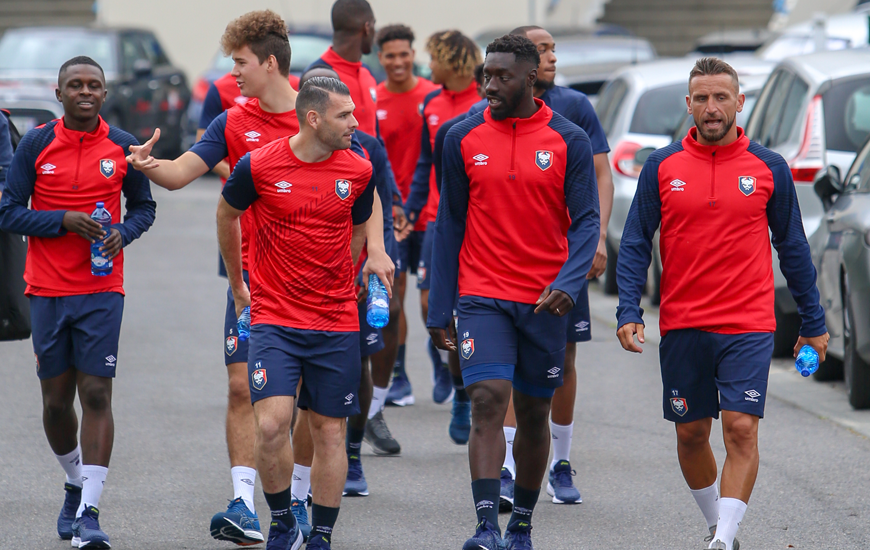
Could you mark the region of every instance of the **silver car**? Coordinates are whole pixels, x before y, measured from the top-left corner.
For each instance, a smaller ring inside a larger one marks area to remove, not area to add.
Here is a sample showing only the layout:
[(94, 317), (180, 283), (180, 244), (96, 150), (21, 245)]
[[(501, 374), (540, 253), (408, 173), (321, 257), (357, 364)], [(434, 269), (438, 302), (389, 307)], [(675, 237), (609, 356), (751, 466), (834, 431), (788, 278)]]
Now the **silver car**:
[[(745, 130), (749, 138), (781, 154), (790, 165), (802, 213), (804, 229), (808, 238), (812, 238), (820, 226), (824, 214), (822, 203), (812, 189), (816, 173), (827, 165), (835, 165), (843, 174), (848, 170), (858, 150), (870, 134), (870, 49), (864, 48), (814, 54), (786, 59), (775, 67), (761, 93)], [(777, 320), (774, 348), (775, 356), (790, 356), (800, 325), (797, 307), (787, 287), (786, 280), (778, 268), (778, 258), (774, 252), (775, 309)]]
[(834, 165), (819, 173), (813, 188), (824, 206), (824, 221), (810, 239), (813, 260), (818, 272), (818, 287), (826, 315), (826, 323), (830, 336), (826, 362), (815, 375), (817, 379), (830, 379), (844, 373), (849, 402), (856, 409), (870, 408), (870, 300), (870, 139), (862, 147), (844, 178), (840, 178), (841, 171)]

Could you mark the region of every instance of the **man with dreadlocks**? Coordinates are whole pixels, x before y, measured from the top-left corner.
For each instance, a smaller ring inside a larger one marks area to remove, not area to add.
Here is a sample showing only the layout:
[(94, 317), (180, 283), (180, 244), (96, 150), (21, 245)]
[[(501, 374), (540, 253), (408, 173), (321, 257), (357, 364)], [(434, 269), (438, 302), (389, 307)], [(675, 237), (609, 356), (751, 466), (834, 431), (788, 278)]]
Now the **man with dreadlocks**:
[[(432, 241), (440, 194), (436, 181), (432, 155), (436, 133), (443, 123), (465, 112), (480, 99), (474, 77), (474, 69), (481, 62), (479, 49), (475, 42), (455, 29), (435, 33), (429, 38), (426, 47), (431, 59), (432, 80), (442, 87), (427, 95), (423, 104), (423, 125), (421, 141), (421, 151), (405, 207), (406, 216), (412, 224), (422, 218), (428, 222), (417, 271), (417, 285), (421, 292), (421, 306), (424, 323), (428, 313), (430, 278), (430, 268), (432, 264)], [(429, 351), (433, 362), (435, 385), (432, 399), (437, 403), (445, 403), (457, 387), (453, 416), (467, 419), (459, 424), (467, 425), (470, 413), (468, 396), (464, 389), (458, 367), (458, 356), (453, 352), (456, 377), (446, 368), (447, 352), (440, 353), (429, 341)]]

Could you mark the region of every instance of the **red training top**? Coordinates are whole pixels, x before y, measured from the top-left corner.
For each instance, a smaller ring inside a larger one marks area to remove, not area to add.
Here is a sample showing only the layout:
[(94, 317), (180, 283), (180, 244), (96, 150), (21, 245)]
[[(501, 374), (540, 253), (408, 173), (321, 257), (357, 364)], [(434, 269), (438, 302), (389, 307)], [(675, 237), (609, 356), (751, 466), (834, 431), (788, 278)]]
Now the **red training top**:
[(359, 130), (373, 136), (378, 136), (376, 111), (377, 95), (377, 82), (368, 67), (360, 62), (350, 62), (337, 55), (331, 45), (328, 50), (316, 61), (309, 66), (326, 65), (330, 67), (339, 75), (340, 79), (349, 89), (351, 97), (355, 105), (354, 116), (359, 124)]

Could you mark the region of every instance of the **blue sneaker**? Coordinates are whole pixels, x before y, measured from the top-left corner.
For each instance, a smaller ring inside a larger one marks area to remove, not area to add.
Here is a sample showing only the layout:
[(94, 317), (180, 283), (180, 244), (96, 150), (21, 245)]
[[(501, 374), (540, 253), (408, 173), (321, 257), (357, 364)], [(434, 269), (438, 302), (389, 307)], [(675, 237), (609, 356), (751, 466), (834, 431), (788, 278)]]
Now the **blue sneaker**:
[(266, 550), (299, 550), (303, 543), (303, 536), (301, 530), (297, 524), (292, 530), (279, 521), (271, 521), (270, 526)]
[(433, 401), (437, 404), (442, 404), (451, 398), (454, 393), (454, 389), (451, 375), (448, 368), (442, 364), (435, 368), (433, 394)]
[(533, 547), (530, 536), (531, 526), (522, 521), (515, 530), (506, 530), (505, 537), (504, 538), (507, 550), (533, 550)]
[(566, 460), (562, 460), (557, 463), (554, 468), (550, 469), (547, 490), (548, 495), (552, 496), (552, 502), (558, 504), (569, 504), (582, 503), (582, 499), (579, 490), (574, 486), (572, 477), (577, 473), (571, 469), (570, 462)]
[(484, 518), (478, 523), (475, 535), (464, 543), (462, 550), (506, 550), (505, 543), (495, 527)]
[(327, 538), (322, 534), (317, 534), (310, 540), (306, 546), (306, 550), (331, 550), (330, 544)]
[(459, 402), (454, 395), (452, 410), (451, 413), (452, 417), (449, 426), (448, 432), (451, 439), (456, 445), (464, 445), (468, 443), (471, 426), (471, 412), (470, 401)]
[(499, 512), (503, 513), (512, 511), (514, 499), (514, 480), (509, 469), (505, 467), (502, 467), (500, 475), (500, 479), (501, 485), (500, 489)]
[(412, 387), (405, 372), (398, 372), (393, 377), (386, 399), (386, 406), (409, 406), (415, 404), (415, 398), (412, 392)]
[(100, 529), (98, 517), (99, 517), (99, 510), (92, 506), (87, 506), (80, 517), (75, 520), (72, 525), (72, 536), (71, 543), (73, 547), (81, 549), (106, 549), (111, 548), (108, 536)]
[(211, 536), (217, 540), (228, 541), (241, 546), (253, 545), (262, 543), (264, 538), (261, 532), (257, 514), (248, 509), (242, 498), (240, 497), (231, 501), (226, 511), (215, 514), (211, 519), (210, 528)]
[(310, 534), (312, 528), (307, 513), (307, 504), (305, 500), (295, 499), (292, 500), (290, 509), (295, 518), (300, 529), (303, 535), (303, 541), (308, 541)]
[(364, 475), (360, 458), (358, 455), (348, 455), (348, 468), (346, 481), (343, 493), (343, 496), (368, 496), (369, 494), (366, 480)]
[(57, 533), (61, 540), (70, 540), (73, 538), (72, 525), (75, 520), (76, 513), (80, 504), (82, 488), (68, 483), (64, 483), (65, 496), (64, 503), (57, 519)]

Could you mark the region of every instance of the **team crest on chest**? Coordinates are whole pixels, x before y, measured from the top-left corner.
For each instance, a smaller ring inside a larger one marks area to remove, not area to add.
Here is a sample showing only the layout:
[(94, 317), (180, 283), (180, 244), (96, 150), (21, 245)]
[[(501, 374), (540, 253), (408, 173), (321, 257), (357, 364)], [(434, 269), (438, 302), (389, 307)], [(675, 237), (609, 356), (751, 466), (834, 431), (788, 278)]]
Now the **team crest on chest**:
[(461, 354), (464, 359), (468, 360), (473, 354), (475, 349), (474, 346), (474, 339), (467, 338), (461, 342), (460, 349)]
[(351, 192), (351, 181), (347, 180), (340, 179), (335, 181), (335, 191), (338, 197), (342, 200), (344, 200), (350, 196)]
[(741, 192), (746, 196), (748, 196), (755, 192), (757, 187), (756, 182), (756, 178), (749, 176), (740, 176), (738, 186)]
[(116, 164), (114, 160), (108, 159), (100, 159), (100, 173), (107, 179), (112, 177), (115, 173), (116, 168)]
[(538, 150), (535, 155), (535, 164), (543, 171), (547, 170), (552, 165), (553, 155), (552, 151)]

